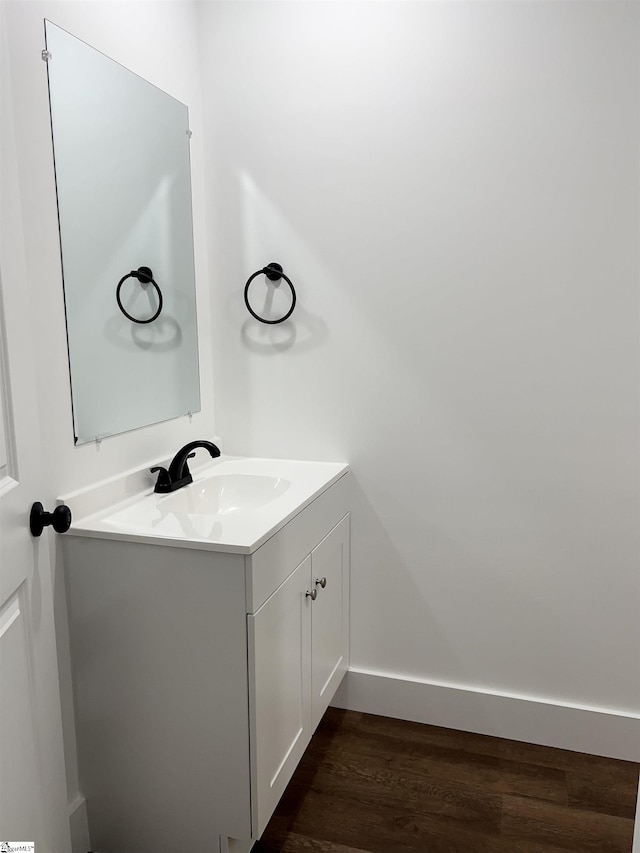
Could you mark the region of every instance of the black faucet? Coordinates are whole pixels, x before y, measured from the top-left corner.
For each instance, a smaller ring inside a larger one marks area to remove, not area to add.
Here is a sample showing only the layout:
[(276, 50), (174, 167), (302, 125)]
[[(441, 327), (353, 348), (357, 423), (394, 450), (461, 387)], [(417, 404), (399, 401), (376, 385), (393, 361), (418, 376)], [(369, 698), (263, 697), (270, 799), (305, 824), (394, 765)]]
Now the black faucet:
[(221, 455), (218, 447), (210, 441), (204, 440), (195, 440), (187, 444), (178, 451), (167, 469), (158, 465), (150, 469), (152, 473), (159, 472), (158, 479), (154, 489), (155, 493), (170, 493), (193, 482), (192, 476), (189, 470), (187, 460), (195, 455), (194, 451), (198, 448), (205, 448), (213, 459)]

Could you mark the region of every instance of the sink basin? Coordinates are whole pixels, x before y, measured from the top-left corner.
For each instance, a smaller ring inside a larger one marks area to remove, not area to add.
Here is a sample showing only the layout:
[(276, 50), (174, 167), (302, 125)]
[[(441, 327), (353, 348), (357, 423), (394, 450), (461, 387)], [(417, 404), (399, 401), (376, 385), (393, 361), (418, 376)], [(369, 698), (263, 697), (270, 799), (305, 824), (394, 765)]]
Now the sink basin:
[(347, 464), (321, 462), (233, 457), (222, 455), (193, 473), (193, 483), (167, 495), (154, 493), (150, 487), (148, 467), (133, 475), (134, 481), (145, 484), (143, 491), (134, 491), (124, 500), (109, 500), (109, 496), (123, 492), (125, 481), (107, 481), (94, 489), (68, 496), (65, 501), (72, 509), (74, 520), (69, 535), (110, 538), (182, 547), (189, 542), (189, 547), (236, 553), (252, 553), (348, 470)]
[(291, 484), (289, 480), (280, 477), (255, 474), (239, 474), (227, 473), (198, 481), (158, 501), (157, 507), (162, 513), (169, 512), (180, 514), (218, 516), (223, 516), (248, 510), (252, 510), (265, 506), (286, 492)]

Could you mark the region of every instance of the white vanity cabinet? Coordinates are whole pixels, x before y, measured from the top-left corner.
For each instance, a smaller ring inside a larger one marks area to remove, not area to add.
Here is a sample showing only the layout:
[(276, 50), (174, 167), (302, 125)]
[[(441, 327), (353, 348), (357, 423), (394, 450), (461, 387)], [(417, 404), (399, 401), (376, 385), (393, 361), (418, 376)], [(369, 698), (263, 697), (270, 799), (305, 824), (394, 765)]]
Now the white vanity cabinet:
[(84, 530), (63, 539), (73, 673), (80, 790), (86, 799), (92, 847), (98, 853), (163, 853), (180, 849), (203, 853), (247, 851), (263, 831), (349, 664), (349, 554), (350, 548), (349, 475), (347, 470), (252, 553), (221, 552), (198, 543), (176, 546), (109, 537), (85, 524)]
[(252, 835), (257, 838), (261, 835), (312, 735), (346, 671), (348, 662), (349, 558), (349, 516), (346, 516), (325, 538), (256, 612), (248, 616), (249, 680), (252, 758)]

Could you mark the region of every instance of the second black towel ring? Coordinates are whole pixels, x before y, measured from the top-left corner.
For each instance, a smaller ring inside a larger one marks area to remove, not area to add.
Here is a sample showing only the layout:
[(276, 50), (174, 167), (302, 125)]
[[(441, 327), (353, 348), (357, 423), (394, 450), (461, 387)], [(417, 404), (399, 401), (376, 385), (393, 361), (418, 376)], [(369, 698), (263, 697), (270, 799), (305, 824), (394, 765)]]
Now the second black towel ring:
[[(160, 288), (153, 278), (153, 272), (149, 267), (141, 266), (137, 270), (133, 270), (121, 278), (116, 289), (116, 300), (119, 308), (126, 317), (133, 322), (139, 324), (148, 324), (154, 321), (161, 313), (163, 306), (163, 297)], [(155, 313), (149, 319), (139, 319), (134, 317), (125, 310), (120, 297), (120, 292), (123, 282), (131, 277), (135, 278), (142, 284), (152, 283), (158, 295), (158, 307)]]
[[(284, 322), (292, 313), (296, 304), (296, 293), (292, 282), (284, 273), (281, 265), (277, 263), (273, 262), (252, 274), (247, 281), (244, 291), (244, 300), (247, 308), (251, 315), (260, 322), (267, 324), (278, 324)], [(275, 282), (283, 278), (287, 283), (291, 291), (292, 300), (291, 305), (286, 314), (279, 318), (273, 320), (264, 318), (258, 315), (252, 308), (249, 302), (248, 294), (250, 285), (255, 278), (261, 274), (266, 275), (268, 279)]]

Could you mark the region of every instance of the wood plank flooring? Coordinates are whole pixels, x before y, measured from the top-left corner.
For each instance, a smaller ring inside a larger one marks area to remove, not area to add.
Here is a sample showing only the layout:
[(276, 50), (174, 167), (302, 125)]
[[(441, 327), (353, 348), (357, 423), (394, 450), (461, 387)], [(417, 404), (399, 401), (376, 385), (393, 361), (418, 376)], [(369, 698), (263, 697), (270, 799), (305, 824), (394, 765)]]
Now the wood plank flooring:
[(254, 853), (556, 853), (563, 850), (590, 853), (631, 853), (639, 765), (631, 763), (330, 708), (327, 712)]

